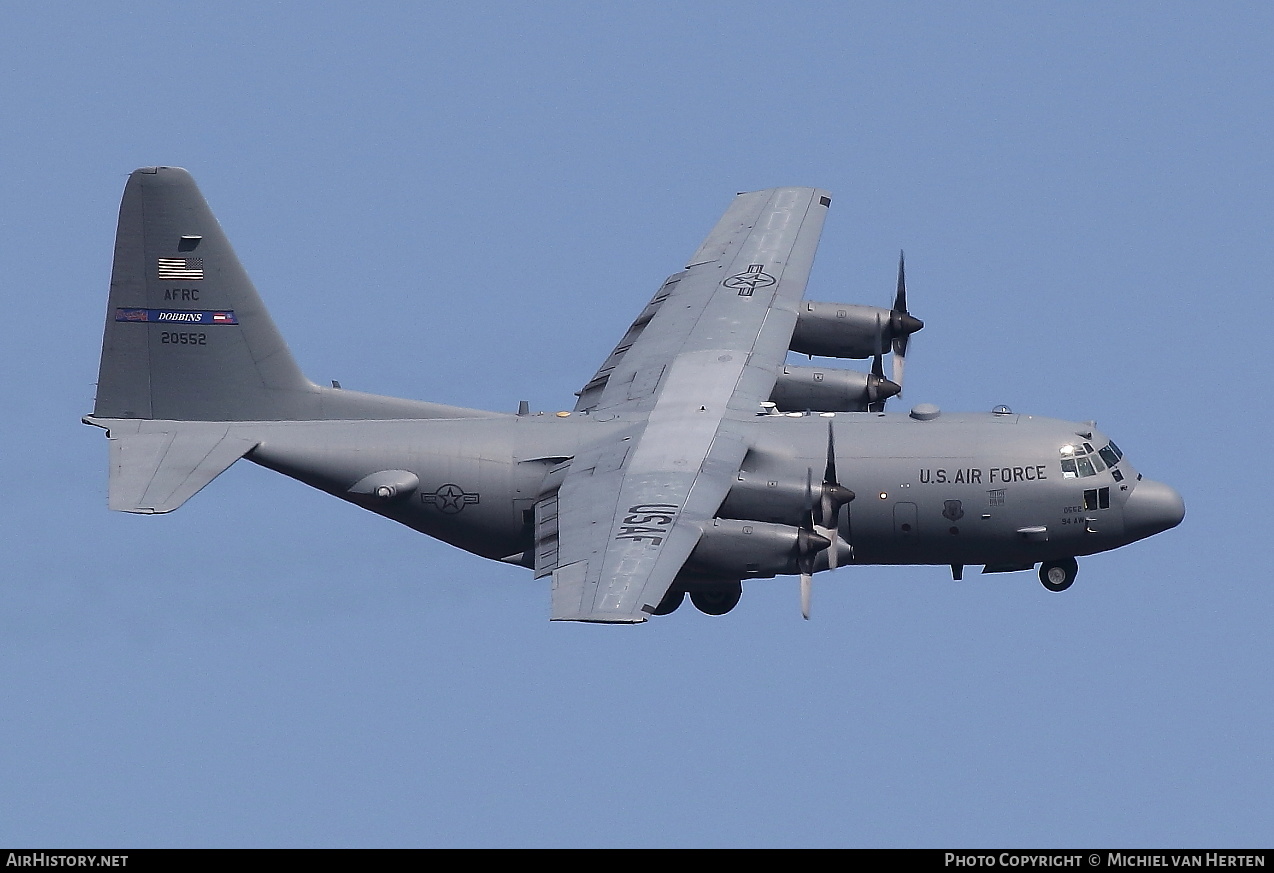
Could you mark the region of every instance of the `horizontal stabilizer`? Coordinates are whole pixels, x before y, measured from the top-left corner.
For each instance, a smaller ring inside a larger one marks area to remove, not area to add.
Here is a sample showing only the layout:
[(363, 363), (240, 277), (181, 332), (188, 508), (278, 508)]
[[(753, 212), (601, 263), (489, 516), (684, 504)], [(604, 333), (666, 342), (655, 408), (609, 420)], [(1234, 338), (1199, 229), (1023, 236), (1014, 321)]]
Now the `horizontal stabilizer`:
[(109, 490), (108, 505), (111, 510), (146, 514), (165, 513), (176, 509), (254, 447), (254, 441), (228, 436), (229, 427), (223, 424), (181, 424), (170, 431), (119, 433), (122, 422), (113, 423), (109, 444)]

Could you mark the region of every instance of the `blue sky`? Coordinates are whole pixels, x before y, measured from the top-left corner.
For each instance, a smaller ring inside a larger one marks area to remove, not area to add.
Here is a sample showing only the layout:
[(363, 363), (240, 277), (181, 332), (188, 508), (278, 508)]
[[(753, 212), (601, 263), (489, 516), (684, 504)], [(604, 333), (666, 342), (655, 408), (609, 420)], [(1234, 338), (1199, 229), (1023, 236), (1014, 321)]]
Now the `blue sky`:
[[(1253, 525), (1269, 505), (1271, 201), (1272, 12), (1262, 3), (974, 4), (706, 3), (370, 4), (330, 8), (298, 3), (64, 3), (0, 11), (0, 103), (8, 134), (0, 159), (0, 255), (8, 286), (0, 347), (9, 417), (0, 457), (6, 490), (0, 611), (0, 844), (42, 846), (1269, 846), (1274, 818), (1271, 563)], [(91, 409), (118, 200), (129, 171), (151, 163), (193, 171), (308, 376), (358, 389), (498, 410), (565, 408), (663, 278), (681, 266), (736, 192), (788, 184), (824, 186), (836, 195), (808, 292), (816, 299), (888, 304), (898, 249), (906, 248), (913, 311), (927, 322), (908, 357), (906, 401), (1098, 420), (1144, 473), (1179, 488), (1189, 511), (1180, 529), (1083, 562), (1072, 590), (1052, 596), (1030, 574), (970, 575), (957, 585), (943, 568), (848, 568), (817, 578), (813, 621), (801, 622), (795, 579), (752, 583), (732, 614), (714, 619), (687, 609), (635, 629), (549, 624), (547, 590), (526, 572), (468, 556), (250, 464), (238, 464), (172, 516), (138, 517), (106, 512), (105, 440), (78, 420)]]

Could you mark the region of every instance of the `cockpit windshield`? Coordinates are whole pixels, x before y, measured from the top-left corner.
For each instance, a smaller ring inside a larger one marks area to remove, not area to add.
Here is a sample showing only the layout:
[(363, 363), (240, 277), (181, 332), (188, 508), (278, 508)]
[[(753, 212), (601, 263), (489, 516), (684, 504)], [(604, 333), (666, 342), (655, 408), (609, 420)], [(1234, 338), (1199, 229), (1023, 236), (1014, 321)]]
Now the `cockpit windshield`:
[(1122, 453), (1115, 443), (1111, 442), (1096, 451), (1088, 441), (1064, 445), (1060, 449), (1062, 474), (1064, 479), (1091, 477), (1110, 467), (1118, 479), (1123, 479), (1114, 469), (1122, 457)]

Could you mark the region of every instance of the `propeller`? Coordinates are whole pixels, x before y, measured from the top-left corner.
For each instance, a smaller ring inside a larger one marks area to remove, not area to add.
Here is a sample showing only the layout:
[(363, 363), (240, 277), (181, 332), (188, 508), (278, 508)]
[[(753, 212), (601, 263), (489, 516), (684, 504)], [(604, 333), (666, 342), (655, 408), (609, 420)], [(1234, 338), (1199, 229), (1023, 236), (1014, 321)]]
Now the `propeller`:
[[(876, 321), (876, 353), (873, 359), (871, 373), (867, 384), (868, 406), (868, 412), (882, 412), (887, 399), (900, 393), (902, 388), (898, 383), (885, 378), (883, 371), (883, 350), (885, 344), (881, 319), (877, 314)], [(895, 354), (895, 372), (899, 371), (897, 364), (898, 359)]]
[(890, 315), (890, 335), (892, 339), (893, 371), (893, 383), (899, 386), (900, 394), (903, 380), (906, 353), (910, 335), (924, 327), (924, 323), (908, 313), (907, 306), (905, 276), (904, 252), (900, 251), (896, 296)]
[(818, 553), (831, 545), (831, 541), (817, 532), (814, 525), (814, 515), (815, 503), (812, 486), (812, 468), (807, 468), (806, 496), (804, 509), (795, 544), (796, 561), (800, 576), (801, 607), (803, 618), (809, 620), (814, 566)]
[(818, 507), (817, 524), (830, 533), (829, 569), (835, 569), (838, 565), (839, 515), (840, 508), (855, 499), (854, 492), (839, 483), (836, 470), (833, 422), (828, 420), (828, 433), (827, 458)]

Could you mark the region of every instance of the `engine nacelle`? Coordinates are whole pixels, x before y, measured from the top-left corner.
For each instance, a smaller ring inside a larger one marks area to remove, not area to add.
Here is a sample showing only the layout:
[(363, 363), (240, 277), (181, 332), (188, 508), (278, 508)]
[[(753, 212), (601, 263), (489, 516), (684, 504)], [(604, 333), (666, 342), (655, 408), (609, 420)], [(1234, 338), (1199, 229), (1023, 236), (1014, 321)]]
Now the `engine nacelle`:
[[(923, 322), (904, 312), (867, 305), (804, 301), (798, 311), (798, 320), (788, 348), (798, 353), (827, 357), (860, 359), (873, 357), (877, 352), (888, 353), (892, 338), (908, 335), (922, 328)], [(879, 320), (881, 339), (877, 344), (877, 318)]]
[[(798, 482), (796, 477), (782, 476), (773, 473), (740, 471), (718, 512), (724, 518), (794, 526), (800, 523), (807, 504), (806, 482), (803, 475)], [(812, 485), (813, 496), (816, 501), (821, 495), (821, 482), (816, 480)]]
[(839, 485), (826, 485), (816, 477), (808, 485), (805, 478), (763, 470), (759, 471), (740, 471), (718, 512), (721, 518), (747, 522), (751, 521), (793, 527), (801, 524), (812, 502), (827, 511), (832, 511), (854, 499), (852, 492)]
[(798, 412), (802, 411), (835, 412), (866, 411), (871, 400), (873, 379), (879, 396), (881, 384), (886, 381), (870, 374), (832, 368), (785, 365), (779, 375), (770, 398), (780, 412)]
[[(766, 577), (783, 574), (795, 574), (799, 572), (796, 561), (798, 538), (811, 534), (789, 525), (718, 518), (707, 528), (687, 562), (687, 566), (699, 572), (736, 579)], [(850, 562), (851, 550), (847, 544), (837, 539), (838, 566)], [(829, 568), (828, 557), (830, 547), (818, 551), (814, 569), (818, 571)]]

